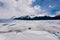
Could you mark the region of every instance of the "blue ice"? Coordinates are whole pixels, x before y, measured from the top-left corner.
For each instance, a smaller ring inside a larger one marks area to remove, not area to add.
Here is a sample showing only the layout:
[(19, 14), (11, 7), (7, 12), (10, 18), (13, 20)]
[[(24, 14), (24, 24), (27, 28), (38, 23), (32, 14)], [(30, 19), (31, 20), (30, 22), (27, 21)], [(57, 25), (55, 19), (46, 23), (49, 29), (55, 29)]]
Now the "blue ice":
[(55, 33), (55, 34), (60, 40), (60, 34), (59, 33)]

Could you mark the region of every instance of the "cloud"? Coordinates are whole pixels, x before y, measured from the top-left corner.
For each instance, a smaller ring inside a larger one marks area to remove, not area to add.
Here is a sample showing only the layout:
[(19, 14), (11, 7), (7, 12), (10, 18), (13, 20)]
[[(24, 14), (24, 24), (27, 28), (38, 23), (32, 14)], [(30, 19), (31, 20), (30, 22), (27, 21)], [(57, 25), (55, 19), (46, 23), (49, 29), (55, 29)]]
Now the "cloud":
[(2, 7), (0, 7), (0, 18), (9, 18), (13, 16), (14, 15), (16, 15), (15, 8), (15, 4), (14, 0), (0, 0), (0, 2), (1, 2), (5, 5)]
[[(35, 3), (35, 0), (17, 0), (19, 1), (11, 0), (0, 0), (0, 2), (3, 2), (4, 3), (4, 7), (0, 7), (0, 18), (8, 18), (15, 17), (26, 16), (27, 15), (32, 17), (37, 16), (42, 16), (49, 15), (47, 11), (46, 13), (46, 11), (42, 9), (40, 5), (36, 5), (33, 7), (31, 6), (34, 1)], [(50, 4), (49, 7), (52, 7)]]
[(17, 2), (14, 0), (0, 0), (3, 4), (4, 2), (4, 7), (1, 7), (0, 10), (0, 18), (10, 18), (14, 16), (18, 17), (19, 16), (30, 15), (34, 14), (35, 10), (34, 11), (33, 7), (31, 7), (32, 2), (34, 2), (34, 0), (20, 0)]
[(2, 2), (5, 4), (5, 7), (1, 9), (0, 7), (0, 18), (10, 18), (14, 16), (15, 17), (25, 16), (28, 15), (32, 17), (35, 16), (42, 16), (46, 14), (44, 13), (45, 14), (41, 14), (42, 9), (41, 8), (39, 5), (37, 5), (33, 7), (31, 7), (32, 3), (36, 1), (34, 0), (20, 0), (17, 2), (14, 0), (9, 0), (11, 1), (7, 0), (0, 0)]
[[(20, 0), (18, 3), (17, 7), (18, 6), (17, 12), (18, 11), (19, 16), (30, 15), (34, 14), (34, 10), (32, 6), (31, 8), (30, 5), (32, 1), (30, 0)], [(17, 16), (18, 16), (18, 15), (17, 14)]]
[(49, 8), (54, 8), (56, 6), (50, 5), (49, 4)]
[(60, 15), (60, 11), (58, 11), (57, 10), (56, 15)]

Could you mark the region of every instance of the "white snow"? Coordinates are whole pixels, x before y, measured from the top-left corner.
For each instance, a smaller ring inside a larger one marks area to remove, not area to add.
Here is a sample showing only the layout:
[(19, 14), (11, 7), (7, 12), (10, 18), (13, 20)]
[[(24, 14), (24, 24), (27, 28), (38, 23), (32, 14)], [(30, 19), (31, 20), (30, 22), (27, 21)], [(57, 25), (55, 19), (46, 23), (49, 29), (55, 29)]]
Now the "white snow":
[[(60, 26), (59, 23), (60, 25), (60, 21), (58, 19), (57, 21), (55, 20), (51, 21), (53, 20), (48, 21), (50, 20), (44, 21), (45, 20), (35, 21), (28, 21), (18, 20), (20, 21), (17, 20), (15, 21), (14, 21), (7, 23), (9, 22), (5, 23), (0, 23), (0, 40), (41, 40), (39, 39), (44, 40), (58, 40), (58, 39), (55, 35), (51, 34), (51, 33), (55, 33), (60, 32), (60, 28), (59, 30)], [(30, 26), (31, 29), (30, 30), (28, 29)], [(50, 33), (48, 33), (49, 31)], [(21, 32), (20, 33), (20, 31), (21, 31)], [(57, 33), (57, 35), (58, 35), (58, 34)]]
[(24, 32), (20, 32), (16, 33), (16, 32), (4, 33), (0, 34), (0, 40), (58, 40), (58, 38), (57, 37), (53, 37), (55, 36), (47, 32), (43, 31), (26, 31)]

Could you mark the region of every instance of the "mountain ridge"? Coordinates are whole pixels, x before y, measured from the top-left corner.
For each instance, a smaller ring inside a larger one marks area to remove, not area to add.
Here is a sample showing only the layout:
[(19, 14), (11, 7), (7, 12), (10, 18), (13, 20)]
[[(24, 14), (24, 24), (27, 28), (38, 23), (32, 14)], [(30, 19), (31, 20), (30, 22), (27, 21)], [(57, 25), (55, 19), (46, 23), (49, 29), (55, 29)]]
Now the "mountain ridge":
[(60, 20), (60, 15), (54, 17), (46, 16), (38, 16), (40, 17), (36, 16), (32, 18), (30, 16), (26, 16), (15, 18), (13, 19), (16, 20)]

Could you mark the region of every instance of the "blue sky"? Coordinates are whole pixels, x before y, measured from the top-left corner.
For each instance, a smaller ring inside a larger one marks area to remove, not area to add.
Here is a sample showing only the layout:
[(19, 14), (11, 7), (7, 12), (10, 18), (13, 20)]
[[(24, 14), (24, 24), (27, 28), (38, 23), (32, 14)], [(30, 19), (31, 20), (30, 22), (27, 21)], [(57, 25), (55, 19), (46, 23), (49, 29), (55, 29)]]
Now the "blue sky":
[(35, 0), (37, 1), (33, 2), (32, 6), (38, 5), (42, 6), (40, 7), (45, 10), (51, 14), (56, 14), (56, 11), (60, 11), (60, 0)]

